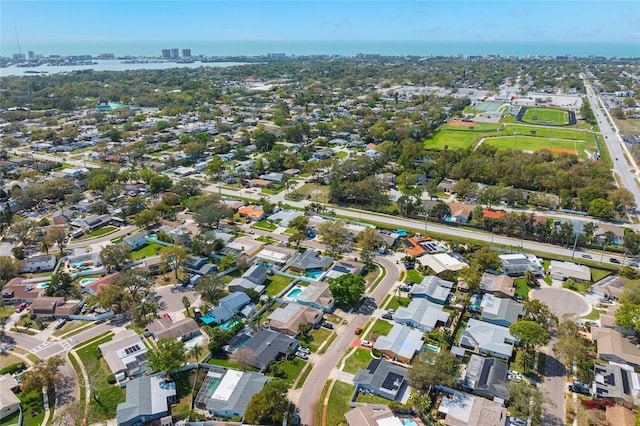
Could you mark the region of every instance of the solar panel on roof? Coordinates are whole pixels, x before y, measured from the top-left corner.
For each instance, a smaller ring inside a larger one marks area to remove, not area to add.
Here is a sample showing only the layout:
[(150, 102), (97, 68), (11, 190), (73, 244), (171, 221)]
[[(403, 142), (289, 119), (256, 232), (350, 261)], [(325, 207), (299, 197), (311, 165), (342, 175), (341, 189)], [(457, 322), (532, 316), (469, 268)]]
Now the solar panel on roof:
[(399, 388), (402, 382), (403, 378), (401, 375), (394, 373), (389, 373), (385, 379), (382, 385), (382, 388), (394, 390), (400, 389)]
[(629, 395), (631, 393), (630, 390), (629, 379), (627, 374), (625, 371), (621, 371), (623, 391), (625, 395)]

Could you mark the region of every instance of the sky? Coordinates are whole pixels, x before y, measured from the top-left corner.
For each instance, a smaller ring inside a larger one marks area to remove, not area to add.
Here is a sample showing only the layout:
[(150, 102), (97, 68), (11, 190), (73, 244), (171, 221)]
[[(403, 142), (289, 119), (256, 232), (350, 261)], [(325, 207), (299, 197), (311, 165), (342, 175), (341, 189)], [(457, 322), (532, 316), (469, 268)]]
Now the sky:
[(323, 40), (376, 41), (380, 40), (451, 41), (504, 41), (525, 42), (529, 41), (552, 42), (582, 41), (587, 42), (636, 42), (640, 45), (640, 0), (611, 1), (501, 0), (496, 1), (466, 0), (390, 1), (295, 0), (291, 1), (200, 0), (196, 1), (119, 0), (100, 1), (96, 0), (73, 1), (55, 0), (34, 1), (26, 0), (0, 0), (0, 41), (3, 46), (16, 45), (16, 32), (22, 45), (41, 42), (174, 41), (208, 41), (255, 40), (270, 41)]

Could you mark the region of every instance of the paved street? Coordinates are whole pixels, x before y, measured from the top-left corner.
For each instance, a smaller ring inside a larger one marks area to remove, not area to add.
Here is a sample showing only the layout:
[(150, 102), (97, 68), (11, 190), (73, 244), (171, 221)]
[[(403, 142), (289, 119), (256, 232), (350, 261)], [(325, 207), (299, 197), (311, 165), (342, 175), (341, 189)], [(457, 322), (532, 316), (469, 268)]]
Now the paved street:
[[(312, 426), (316, 424), (315, 417), (318, 406), (320, 394), (331, 372), (353, 341), (355, 336), (354, 332), (357, 327), (363, 327), (370, 317), (370, 314), (354, 313), (349, 315), (347, 324), (336, 327), (337, 338), (331, 345), (327, 351), (313, 367), (301, 390), (291, 392), (292, 401), (297, 404), (300, 410), (302, 424)], [(375, 258), (388, 272), (370, 296), (378, 307), (386, 295), (391, 292), (399, 277), (399, 271), (395, 263), (390, 257), (381, 257)]]
[(563, 364), (555, 358), (552, 348), (557, 341), (556, 337), (552, 339), (544, 349), (547, 357), (546, 364), (545, 379), (543, 383), (543, 388), (550, 402), (544, 405), (543, 415), (541, 424), (547, 426), (564, 426), (564, 407), (566, 395), (565, 391), (566, 383), (566, 371)]
[(571, 316), (583, 316), (588, 314), (591, 310), (591, 306), (585, 301), (584, 297), (577, 293), (567, 289), (546, 287), (542, 287), (531, 290), (529, 294), (530, 298), (539, 300), (549, 306), (552, 313), (558, 317), (561, 322), (566, 315)]

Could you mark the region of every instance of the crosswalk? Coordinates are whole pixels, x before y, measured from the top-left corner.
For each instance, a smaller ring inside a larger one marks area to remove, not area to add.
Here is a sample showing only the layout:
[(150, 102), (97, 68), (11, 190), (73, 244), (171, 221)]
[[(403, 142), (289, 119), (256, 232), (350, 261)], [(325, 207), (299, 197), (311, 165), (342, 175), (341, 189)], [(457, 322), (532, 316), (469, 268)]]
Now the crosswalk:
[(31, 349), (31, 352), (38, 356), (40, 359), (45, 359), (70, 351), (73, 345), (73, 342), (71, 338), (53, 342), (44, 342)]

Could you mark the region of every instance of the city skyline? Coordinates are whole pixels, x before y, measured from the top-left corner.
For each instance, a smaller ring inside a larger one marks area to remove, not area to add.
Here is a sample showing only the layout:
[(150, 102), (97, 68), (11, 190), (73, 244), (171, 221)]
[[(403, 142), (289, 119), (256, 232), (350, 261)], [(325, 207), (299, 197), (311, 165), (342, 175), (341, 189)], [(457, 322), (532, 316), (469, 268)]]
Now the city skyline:
[(640, 5), (634, 1), (527, 1), (386, 1), (189, 1), (185, 2), (144, 0), (134, 2), (118, 1), (10, 1), (2, 0), (1, 25), (2, 55), (16, 50), (19, 42), (26, 46), (43, 42), (67, 42), (98, 43), (132, 41), (165, 41), (175, 43), (182, 41), (284, 41), (315, 40), (338, 41), (409, 41), (458, 42), (462, 41), (485, 42), (640, 42)]

